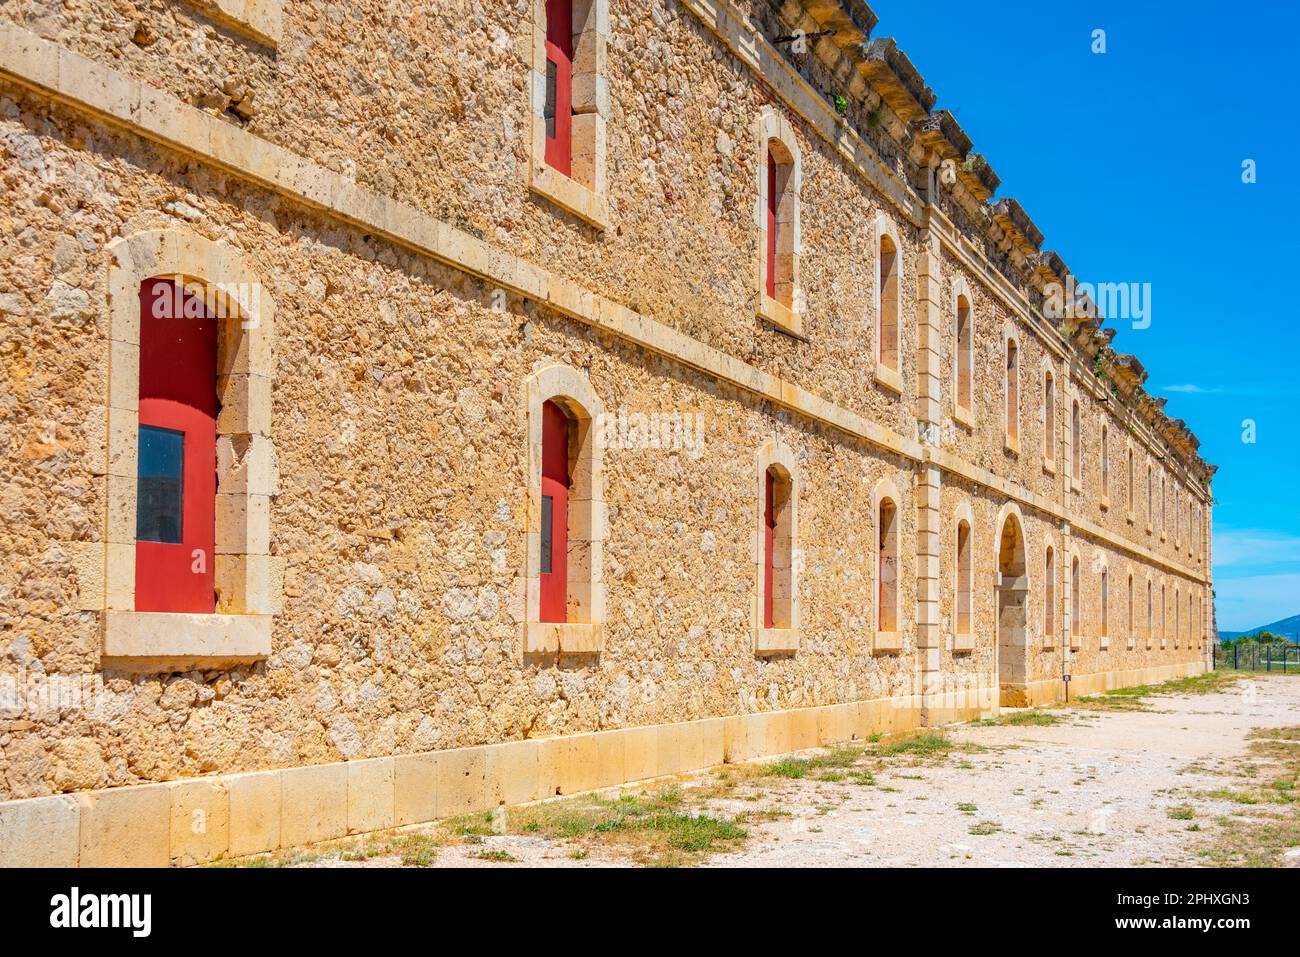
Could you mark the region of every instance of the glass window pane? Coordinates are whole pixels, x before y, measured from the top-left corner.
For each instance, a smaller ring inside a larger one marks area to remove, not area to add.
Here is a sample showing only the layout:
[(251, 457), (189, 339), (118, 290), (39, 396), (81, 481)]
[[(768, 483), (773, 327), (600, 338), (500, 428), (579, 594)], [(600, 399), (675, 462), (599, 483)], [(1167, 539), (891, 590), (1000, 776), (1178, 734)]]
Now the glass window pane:
[(549, 575), (552, 571), (553, 529), (553, 496), (543, 495), (541, 505), (541, 541), (540, 554), (541, 573)]
[(547, 63), (546, 88), (544, 111), (545, 134), (548, 139), (554, 139), (556, 135), (557, 95), (557, 64), (548, 58)]
[(184, 433), (152, 426), (140, 425), (139, 432), (137, 507), (137, 540), (167, 543), (180, 543), (182, 539)]

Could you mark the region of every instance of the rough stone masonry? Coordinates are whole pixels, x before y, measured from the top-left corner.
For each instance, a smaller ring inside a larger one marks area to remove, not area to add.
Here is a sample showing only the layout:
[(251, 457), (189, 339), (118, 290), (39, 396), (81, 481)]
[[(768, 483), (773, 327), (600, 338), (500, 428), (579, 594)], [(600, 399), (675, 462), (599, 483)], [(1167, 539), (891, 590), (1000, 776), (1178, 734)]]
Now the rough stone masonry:
[[(90, 0), (76, 5), (0, 0), (0, 455), (0, 864), (188, 864), (975, 715), (1079, 693), (1204, 670), (1212, 610), (1209, 466), (1190, 431), (1141, 388), (1147, 374), (1087, 304), (1057, 319), (1043, 305), (1072, 275), (971, 142), (862, 0), (457, 0), (430, 5), (266, 0)], [(218, 311), (214, 608), (197, 614), (137, 608), (142, 282), (178, 276)], [(539, 619), (542, 407), (561, 404), (571, 432), (568, 620)], [(691, 442), (638, 440), (637, 422), (689, 422)], [(781, 483), (773, 545), (763, 539), (765, 476)]]

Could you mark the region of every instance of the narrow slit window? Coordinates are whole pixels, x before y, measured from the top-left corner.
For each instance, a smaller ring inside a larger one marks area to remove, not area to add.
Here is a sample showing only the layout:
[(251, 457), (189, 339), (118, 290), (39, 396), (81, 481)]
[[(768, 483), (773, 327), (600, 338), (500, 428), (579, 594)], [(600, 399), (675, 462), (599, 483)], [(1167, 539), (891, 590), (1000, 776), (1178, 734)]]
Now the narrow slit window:
[(878, 629), (882, 632), (892, 633), (897, 630), (898, 596), (898, 533), (897, 508), (891, 500), (887, 499), (880, 502), (878, 513), (879, 543), (878, 560)]
[(956, 538), (955, 572), (956, 622), (956, 634), (964, 636), (971, 634), (972, 614), (972, 590), (971, 527), (965, 520), (958, 523)]
[(957, 300), (956, 317), (956, 358), (955, 401), (958, 408), (969, 415), (972, 408), (973, 353), (972, 348), (972, 320), (970, 304), (965, 295), (959, 295)]
[(899, 372), (899, 309), (898, 250), (890, 236), (882, 234), (879, 245), (878, 276), (878, 287), (880, 295), (878, 360), (881, 365), (894, 372)]
[(1055, 408), (1056, 404), (1054, 376), (1049, 372), (1045, 374), (1044, 397), (1044, 446), (1043, 450), (1044, 458), (1050, 463), (1055, 462), (1056, 435)]
[(1018, 375), (1018, 346), (1014, 340), (1008, 340), (1006, 345), (1005, 394), (1006, 436), (1008, 444), (1014, 448), (1018, 446), (1019, 428)]
[(1082, 435), (1081, 416), (1079, 403), (1076, 399), (1072, 404), (1071, 423), (1071, 456), (1072, 460), (1071, 473), (1074, 481), (1081, 481), (1082, 475)]
[(1054, 549), (1050, 546), (1046, 548), (1044, 571), (1044, 634), (1050, 637), (1055, 635), (1055, 592), (1056, 578)]

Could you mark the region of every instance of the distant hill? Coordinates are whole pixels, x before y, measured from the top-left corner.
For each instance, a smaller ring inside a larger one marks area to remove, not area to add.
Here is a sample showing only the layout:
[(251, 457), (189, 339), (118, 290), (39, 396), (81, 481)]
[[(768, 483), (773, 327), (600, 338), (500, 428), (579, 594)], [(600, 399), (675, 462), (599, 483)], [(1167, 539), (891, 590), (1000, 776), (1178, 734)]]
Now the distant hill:
[(1234, 639), (1243, 635), (1249, 635), (1264, 631), (1268, 631), (1294, 642), (1300, 642), (1300, 615), (1296, 615), (1244, 631), (1219, 631), (1219, 639)]

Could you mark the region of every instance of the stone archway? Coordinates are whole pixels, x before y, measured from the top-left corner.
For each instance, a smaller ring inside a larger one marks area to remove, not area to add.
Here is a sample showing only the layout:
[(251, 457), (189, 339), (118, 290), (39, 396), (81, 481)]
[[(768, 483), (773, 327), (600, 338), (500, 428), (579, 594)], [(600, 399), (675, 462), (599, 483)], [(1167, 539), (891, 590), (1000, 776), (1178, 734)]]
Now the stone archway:
[(998, 537), (998, 573), (996, 583), (998, 674), (1001, 707), (1023, 707), (1028, 705), (1028, 657), (1027, 618), (1029, 582), (1025, 557), (1025, 542), (1022, 524), (1016, 513), (1008, 513), (1002, 520)]

